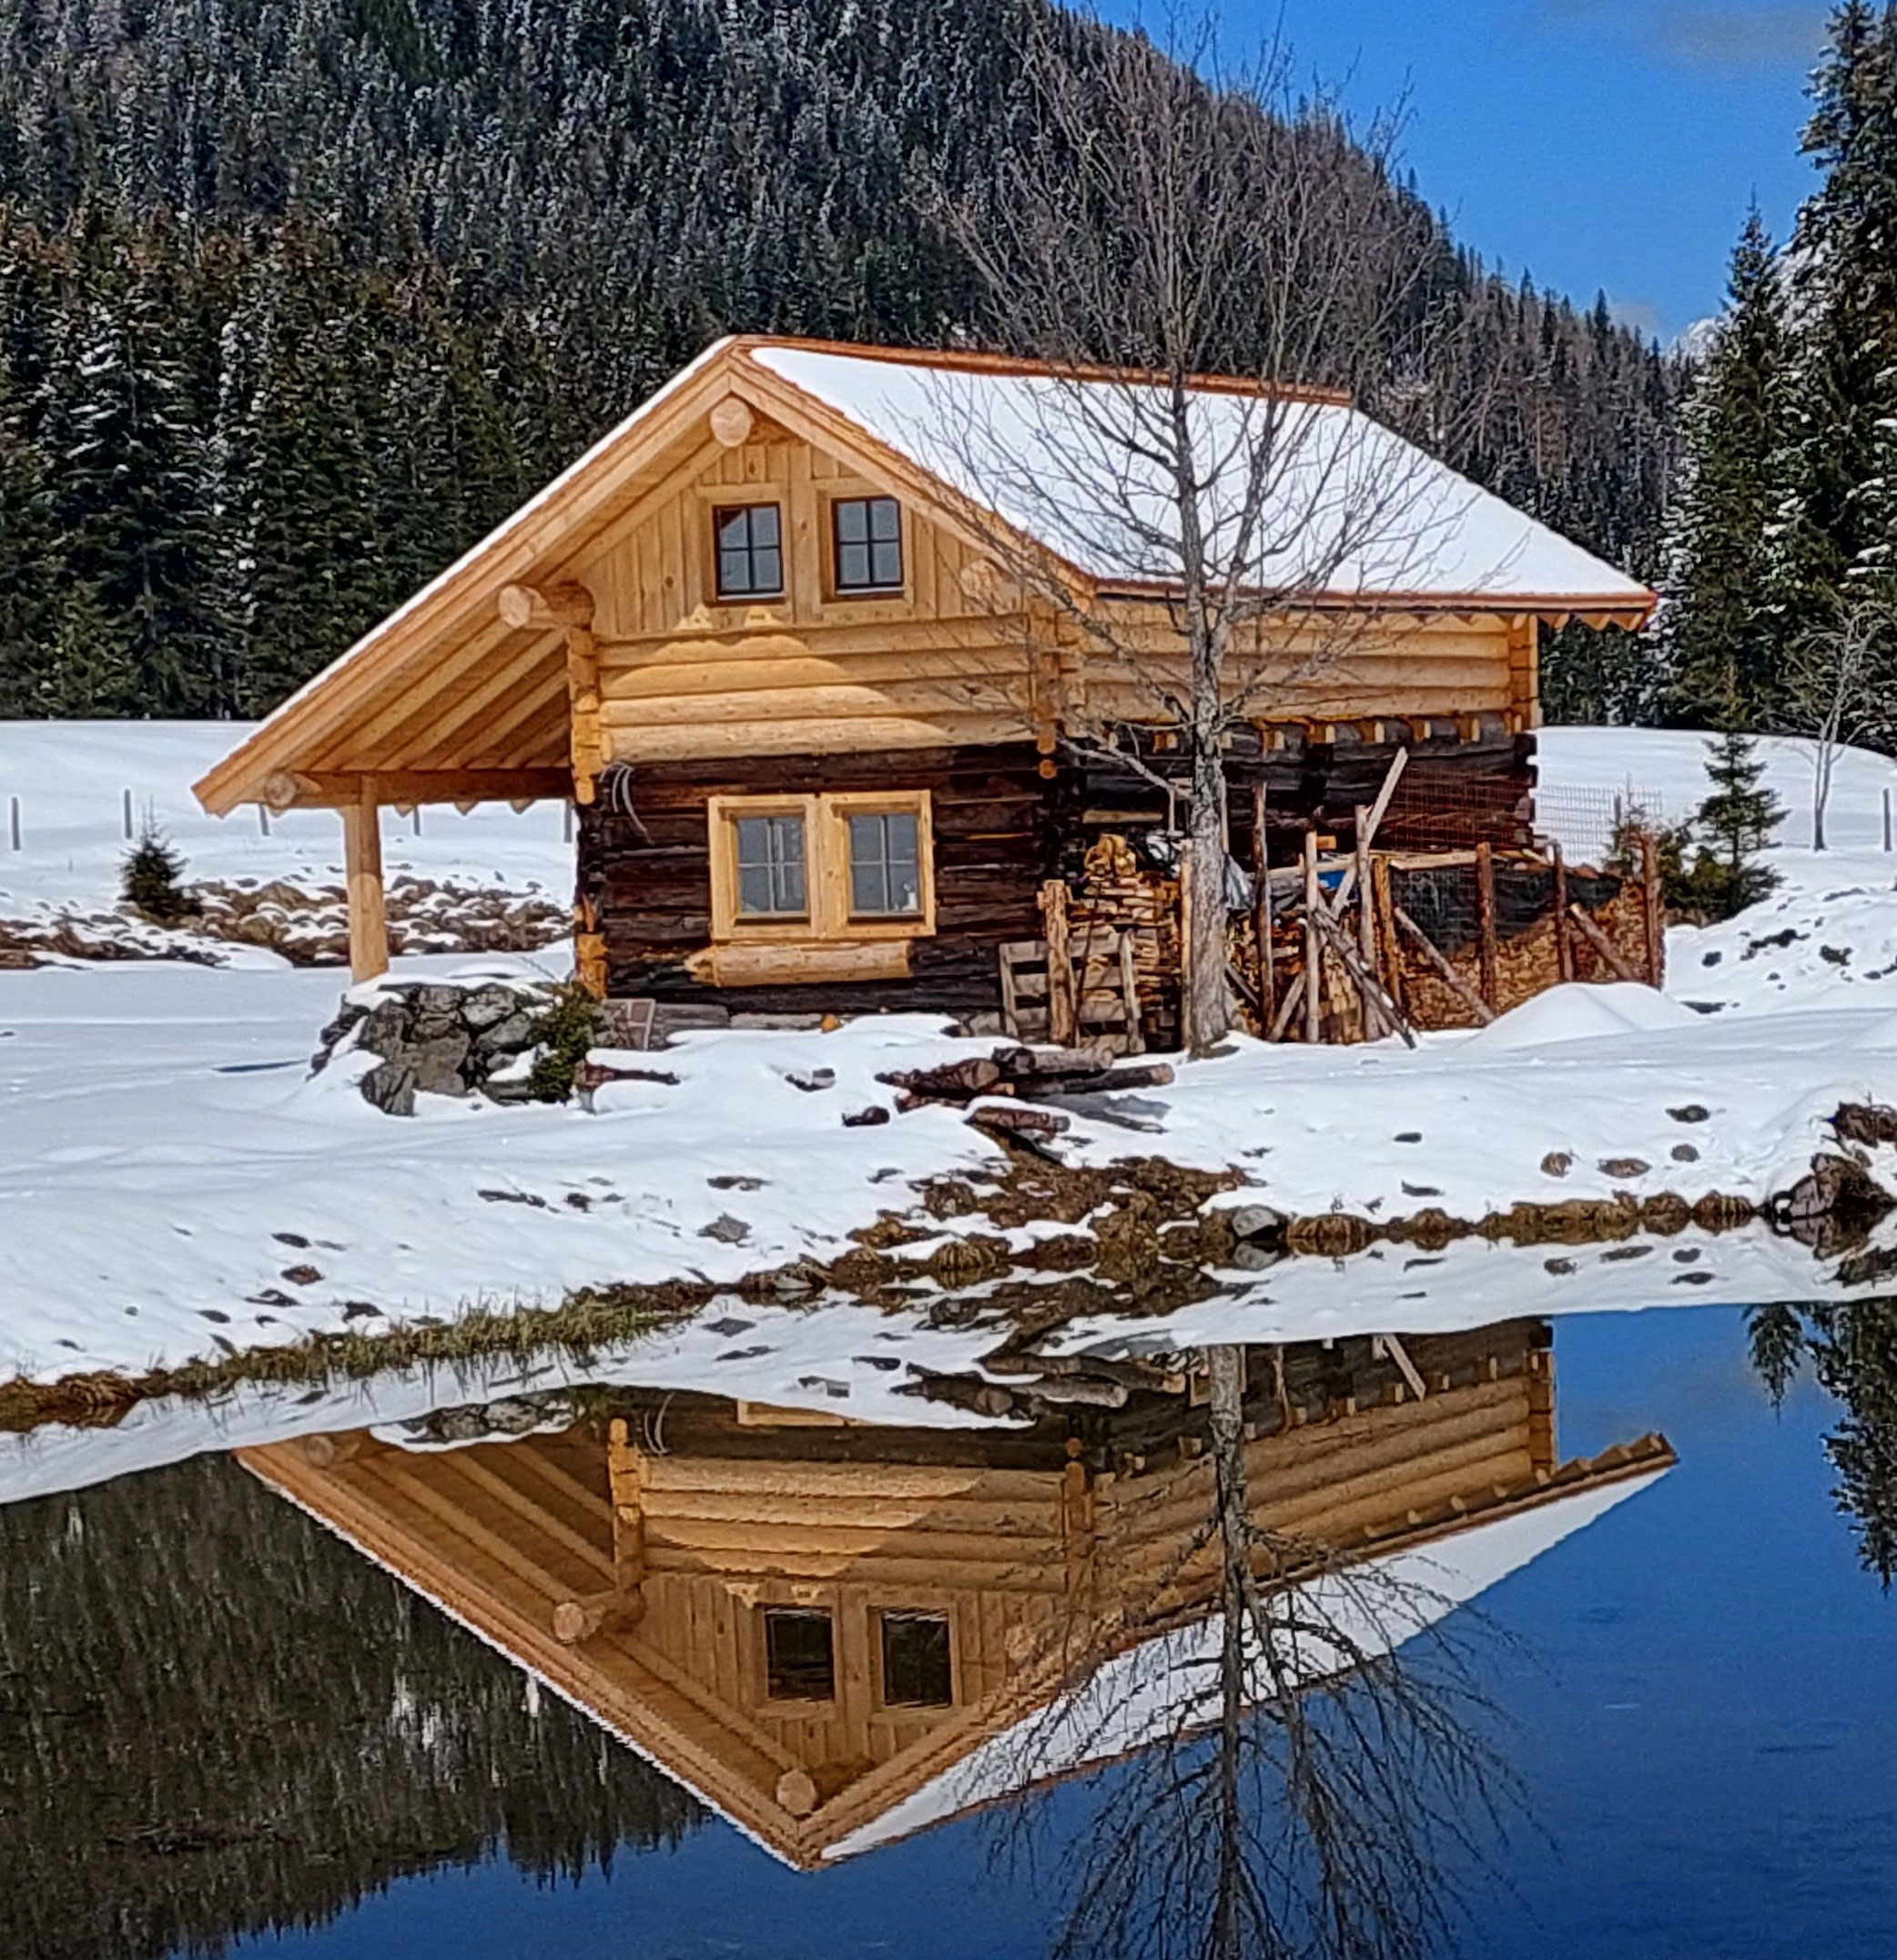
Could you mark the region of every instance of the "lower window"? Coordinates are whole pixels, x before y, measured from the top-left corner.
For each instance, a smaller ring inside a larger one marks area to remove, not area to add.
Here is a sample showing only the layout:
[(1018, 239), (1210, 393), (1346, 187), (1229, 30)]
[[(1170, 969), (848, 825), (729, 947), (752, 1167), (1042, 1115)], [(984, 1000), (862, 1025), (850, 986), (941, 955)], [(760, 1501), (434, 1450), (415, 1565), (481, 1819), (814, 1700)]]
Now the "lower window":
[(764, 1613), (766, 1693), (771, 1700), (829, 1701), (835, 1696), (835, 1667), (831, 1614), (823, 1610), (766, 1609)]
[(882, 1699), (887, 1706), (948, 1706), (953, 1702), (953, 1673), (949, 1621), (946, 1614), (917, 1611), (884, 1611), (881, 1615)]

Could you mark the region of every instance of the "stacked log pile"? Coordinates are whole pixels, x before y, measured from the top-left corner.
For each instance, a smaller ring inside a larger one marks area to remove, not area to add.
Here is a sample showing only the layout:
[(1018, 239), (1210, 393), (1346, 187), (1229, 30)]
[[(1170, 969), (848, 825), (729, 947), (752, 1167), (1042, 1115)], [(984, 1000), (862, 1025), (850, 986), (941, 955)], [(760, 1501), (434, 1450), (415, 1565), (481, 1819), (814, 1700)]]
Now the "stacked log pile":
[(900, 1114), (929, 1104), (967, 1108), (970, 1124), (999, 1135), (1043, 1140), (1067, 1129), (1068, 1119), (1053, 1112), (1018, 1106), (1050, 1098), (1124, 1092), (1164, 1086), (1173, 1082), (1173, 1070), (1165, 1063), (1123, 1063), (1104, 1049), (1070, 1049), (1010, 1045), (997, 1048), (989, 1056), (970, 1057), (928, 1068), (880, 1073), (877, 1080), (900, 1091), (896, 1107)]
[(1177, 1046), (1180, 1011), (1179, 888), (1176, 879), (1143, 867), (1122, 836), (1108, 832), (1087, 850), (1080, 892), (1070, 899), (1068, 913), (1070, 939), (1078, 956), (1090, 932), (1123, 932), (1131, 938), (1143, 1037), (1149, 1048), (1166, 1049)]

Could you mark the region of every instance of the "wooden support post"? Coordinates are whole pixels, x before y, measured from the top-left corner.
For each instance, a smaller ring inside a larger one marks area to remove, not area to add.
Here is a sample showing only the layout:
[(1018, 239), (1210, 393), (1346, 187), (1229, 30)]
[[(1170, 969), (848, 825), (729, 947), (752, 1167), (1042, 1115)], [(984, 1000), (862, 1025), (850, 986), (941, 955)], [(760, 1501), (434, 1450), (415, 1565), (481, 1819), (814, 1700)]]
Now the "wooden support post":
[[(1378, 966), (1369, 845), (1368, 807), (1358, 806), (1355, 814), (1354, 867), (1356, 873), (1358, 919), (1358, 950), (1364, 970), (1375, 977)], [(1375, 1040), (1385, 1032), (1381, 1011), (1375, 999), (1366, 992), (1363, 998), (1365, 1039)]]
[(1549, 1350), (1531, 1350), (1526, 1357), (1527, 1381), (1529, 1411), (1528, 1436), (1531, 1467), (1536, 1473), (1547, 1474), (1556, 1467), (1557, 1459), (1553, 1367), (1553, 1356)]
[(374, 777), (363, 776), (356, 802), (342, 807), (350, 951), (352, 981), (359, 983), (374, 979), (388, 971), (389, 960), (379, 813)]
[(1070, 1046), (1075, 1039), (1078, 1003), (1071, 960), (1067, 905), (1068, 894), (1064, 881), (1050, 878), (1041, 885), (1040, 899), (1047, 952), (1047, 990), (1050, 1041), (1056, 1046)]
[(1314, 1045), (1322, 1040), (1323, 945), (1317, 923), (1317, 910), (1321, 901), (1317, 868), (1317, 845), (1314, 828), (1306, 828), (1304, 840), (1304, 1041)]
[(1404, 981), (1404, 968), (1395, 924), (1390, 868), (1387, 858), (1372, 858), (1372, 891), (1377, 931), (1384, 949), (1383, 973), (1385, 987), (1401, 1013), (1407, 1019), (1408, 1001)]
[(1253, 857), (1254, 875), (1253, 925), (1257, 951), (1257, 978), (1261, 1031), (1268, 1035), (1274, 1011), (1274, 970), (1268, 855), (1266, 840), (1266, 786), (1262, 780), (1253, 792)]
[(1568, 902), (1566, 867), (1561, 846), (1557, 842), (1551, 845), (1550, 854), (1553, 879), (1554, 920), (1558, 977), (1563, 983), (1571, 982), (1575, 977), (1574, 959), (1571, 929), (1568, 918)]
[(1399, 907), (1394, 909), (1395, 922), (1415, 944), (1445, 983), (1460, 1001), (1473, 1011), (1481, 1024), (1486, 1025), (1496, 1020), (1495, 1014), (1474, 990), (1470, 989), (1455, 969), (1405, 911)]
[(609, 1487), (614, 1508), (613, 1528), (615, 1576), (621, 1594), (639, 1598), (646, 1569), (644, 1524), (644, 1452), (630, 1441), (628, 1427), (624, 1418), (614, 1418), (610, 1426), (608, 1449)]
[(1476, 846), (1476, 868), (1480, 990), (1485, 1001), (1492, 1009), (1498, 1007), (1498, 951), (1492, 847), (1485, 839)]
[(1569, 917), (1590, 946), (1615, 977), (1625, 982), (1641, 984), (1641, 977), (1630, 969), (1606, 936), (1577, 905), (1570, 905)]
[(1664, 901), (1656, 841), (1650, 830), (1643, 830), (1640, 838), (1640, 856), (1643, 889), (1648, 983), (1658, 990), (1663, 986), (1665, 953), (1664, 934)]

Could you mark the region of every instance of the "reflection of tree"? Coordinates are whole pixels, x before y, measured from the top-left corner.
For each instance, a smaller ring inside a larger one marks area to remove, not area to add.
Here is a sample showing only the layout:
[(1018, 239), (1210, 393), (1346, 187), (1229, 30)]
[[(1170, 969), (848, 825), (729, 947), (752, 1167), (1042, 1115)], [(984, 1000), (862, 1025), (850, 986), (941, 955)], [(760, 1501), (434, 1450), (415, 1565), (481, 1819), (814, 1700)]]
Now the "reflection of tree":
[(1845, 1415), (1826, 1437), (1825, 1451), (1840, 1480), (1831, 1492), (1840, 1510), (1852, 1518), (1861, 1562), (1889, 1588), (1897, 1573), (1897, 1299), (1884, 1297), (1857, 1301), (1768, 1305), (1747, 1310), (1747, 1327), (1751, 1358), (1776, 1406), (1808, 1357), (1817, 1384), (1843, 1405)]
[(574, 1874), (624, 1845), (644, 1848), (675, 1841), (699, 1816), (689, 1798), (552, 1697), (533, 1697), (521, 1673), (229, 1463), (218, 1458), (0, 1511), (0, 1953), (44, 1959), (217, 1952), (243, 1933), (319, 1923), (401, 1875), (481, 1859), (502, 1846), (516, 1866), (543, 1875)]
[[(1354, 1562), (1322, 1546), (1266, 1529), (1247, 1502), (1243, 1447), (1243, 1351), (1210, 1348), (1212, 1511), (1142, 1598), (1117, 1600), (1109, 1638), (1090, 1632), (1062, 1655), (1063, 1695), (1028, 1732), (1016, 1772), (1027, 1782), (1050, 1772), (1056, 1758), (1127, 1757), (1091, 1784), (1096, 1803), (1060, 1855), (1070, 1902), (1054, 1945), (1059, 1960), (1223, 1960), (1279, 1955), (1405, 1960), (1437, 1948), (1456, 1917), (1451, 1863), (1485, 1860), (1485, 1840), (1517, 1804), (1517, 1784), (1484, 1732), (1492, 1725), (1464, 1638), (1441, 1625), (1450, 1601), (1387, 1562)], [(1209, 1562), (1211, 1583), (1192, 1610), (1192, 1568)]]

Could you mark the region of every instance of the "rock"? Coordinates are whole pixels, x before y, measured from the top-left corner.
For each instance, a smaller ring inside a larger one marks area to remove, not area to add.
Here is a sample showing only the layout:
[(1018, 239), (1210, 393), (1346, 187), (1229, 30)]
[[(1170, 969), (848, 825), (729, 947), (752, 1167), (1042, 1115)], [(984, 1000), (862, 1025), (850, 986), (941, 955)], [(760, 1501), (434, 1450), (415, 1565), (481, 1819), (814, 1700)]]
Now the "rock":
[(416, 1091), (444, 1095), (462, 1095), (467, 1088), (462, 1071), (472, 1043), (466, 1031), (450, 1030), (413, 1046), (408, 1051), (408, 1062), (413, 1072)]
[(280, 1276), (289, 1283), (301, 1286), (305, 1286), (320, 1283), (323, 1276), (320, 1270), (308, 1264), (300, 1264), (283, 1271)]
[(1709, 1120), (1709, 1112), (1703, 1105), (1689, 1103), (1678, 1108), (1669, 1110), (1668, 1113), (1674, 1121), (1684, 1123), (1700, 1123)]
[(1601, 1159), (1597, 1166), (1602, 1174), (1616, 1178), (1636, 1178), (1647, 1175), (1652, 1167), (1646, 1161), (1631, 1156)]
[(713, 1189), (754, 1192), (764, 1189), (767, 1181), (754, 1176), (729, 1173), (709, 1175), (706, 1180), (707, 1184)]
[(478, 1034), (503, 1021), (515, 1011), (518, 997), (509, 989), (495, 984), (474, 990), (464, 996), (461, 1010), (461, 1018), (464, 1025)]
[(1282, 1236), (1287, 1221), (1283, 1213), (1264, 1204), (1248, 1203), (1223, 1212), (1222, 1216), (1235, 1238), (1241, 1241), (1276, 1239)]
[(1544, 1174), (1557, 1178), (1565, 1178), (1572, 1168), (1575, 1161), (1571, 1153), (1560, 1152), (1550, 1152), (1541, 1160), (1540, 1168)]
[(536, 1010), (518, 1010), (495, 1022), (479, 1029), (476, 1035), (476, 1045), (482, 1054), (518, 1053), (533, 1043), (542, 1015)]
[(1251, 1272), (1264, 1271), (1279, 1263), (1284, 1255), (1278, 1251), (1257, 1242), (1240, 1242), (1233, 1249), (1227, 1263), (1235, 1269)]
[(1682, 1142), (1672, 1147), (1669, 1154), (1673, 1162), (1679, 1163), (1691, 1163), (1699, 1161), (1700, 1153), (1693, 1145)]
[(891, 1121), (889, 1109), (881, 1105), (871, 1105), (858, 1111), (846, 1113), (841, 1120), (845, 1127), (868, 1127), (885, 1124)]
[(698, 1235), (729, 1244), (742, 1244), (750, 1236), (751, 1228), (748, 1224), (727, 1214), (721, 1214), (717, 1218), (699, 1229)]
[(413, 1070), (400, 1061), (385, 1060), (363, 1077), (360, 1088), (364, 1098), (385, 1113), (402, 1116), (413, 1115), (416, 1082)]
[(836, 1078), (834, 1069), (819, 1068), (807, 1071), (788, 1071), (786, 1078), (794, 1087), (807, 1092), (816, 1092), (834, 1088)]

